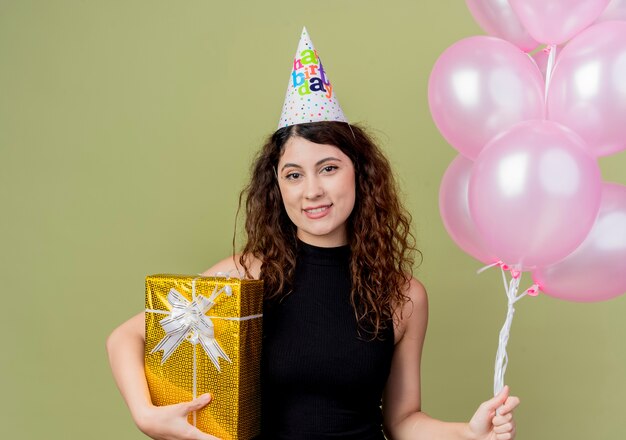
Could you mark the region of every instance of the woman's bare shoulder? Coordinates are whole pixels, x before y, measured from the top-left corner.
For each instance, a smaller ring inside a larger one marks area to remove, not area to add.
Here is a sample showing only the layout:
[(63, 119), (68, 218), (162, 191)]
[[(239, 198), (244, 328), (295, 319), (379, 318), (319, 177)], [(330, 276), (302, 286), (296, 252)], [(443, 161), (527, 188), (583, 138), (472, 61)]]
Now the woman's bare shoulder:
[[(214, 276), (218, 274), (228, 274), (231, 276), (238, 276), (243, 278), (245, 274), (245, 270), (240, 263), (241, 254), (235, 254), (224, 259), (218, 262), (201, 274), (204, 276)], [(244, 260), (253, 279), (257, 279), (259, 278), (261, 266), (261, 260), (250, 254), (247, 254)]]
[(427, 307), (428, 303), (428, 299), (426, 289), (424, 285), (417, 279), (413, 277), (411, 277), (407, 287), (406, 295), (407, 294), (413, 304), (423, 309)]
[(406, 286), (405, 294), (408, 301), (403, 302), (400, 307), (396, 310), (396, 342), (398, 342), (407, 331), (413, 331), (417, 330), (420, 333), (425, 332), (428, 319), (428, 299), (426, 290), (423, 284), (412, 276)]

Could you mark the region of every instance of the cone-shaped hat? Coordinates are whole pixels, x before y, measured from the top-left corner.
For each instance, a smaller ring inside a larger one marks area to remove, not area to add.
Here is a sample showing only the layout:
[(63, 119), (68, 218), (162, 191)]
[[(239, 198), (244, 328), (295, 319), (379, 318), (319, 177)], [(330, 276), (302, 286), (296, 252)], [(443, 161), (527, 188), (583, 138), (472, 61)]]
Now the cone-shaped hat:
[(292, 72), (290, 76), (282, 112), (279, 122), (278, 128), (304, 123), (324, 121), (339, 121), (348, 122), (336, 98), (334, 89), (323, 66), (317, 51), (314, 47), (306, 28), (303, 28), (297, 51), (293, 61)]

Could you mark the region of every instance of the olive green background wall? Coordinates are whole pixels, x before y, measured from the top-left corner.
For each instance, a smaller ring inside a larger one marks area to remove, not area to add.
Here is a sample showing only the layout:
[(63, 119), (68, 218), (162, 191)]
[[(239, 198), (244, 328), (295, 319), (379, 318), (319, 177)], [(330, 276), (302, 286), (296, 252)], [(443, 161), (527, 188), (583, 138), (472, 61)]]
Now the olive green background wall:
[[(0, 437), (8, 439), (140, 439), (109, 372), (103, 341), (114, 327), (143, 308), (143, 276), (159, 272), (198, 273), (229, 253), (238, 193), (246, 178), (252, 154), (276, 126), (301, 27), (307, 25), (349, 119), (369, 125), (394, 163), (425, 259), (416, 272), (430, 292), (430, 323), (423, 363), (423, 410), (445, 420), (467, 420), (480, 402), (490, 396), (497, 336), (505, 317), (506, 302), (498, 271), (474, 274), (481, 264), (461, 252), (446, 234), (437, 209), (438, 186), (444, 171), (456, 153), (439, 134), (430, 117), (425, 96), (431, 66), (446, 47), (462, 38), (482, 33), (461, 0), (389, 1), (342, 0), (306, 2), (284, 1), (50, 1), (0, 1), (0, 166), (1, 238)], [(520, 440), (611, 440), (626, 437), (623, 397), (626, 393), (626, 295), (605, 303), (581, 304), (562, 302), (544, 295), (519, 302), (509, 345), (510, 360), (506, 381), (523, 401), (517, 413)], [(626, 184), (626, 151), (601, 160), (604, 179)]]

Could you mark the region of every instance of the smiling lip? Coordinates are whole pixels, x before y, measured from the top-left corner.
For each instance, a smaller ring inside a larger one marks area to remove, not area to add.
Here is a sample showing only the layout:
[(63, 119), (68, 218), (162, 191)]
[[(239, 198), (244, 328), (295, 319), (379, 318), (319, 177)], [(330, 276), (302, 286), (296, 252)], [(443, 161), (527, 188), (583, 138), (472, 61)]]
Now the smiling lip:
[(322, 205), (314, 207), (309, 207), (302, 210), (307, 217), (311, 219), (317, 219), (321, 218), (325, 216), (329, 213), (332, 204), (327, 205)]

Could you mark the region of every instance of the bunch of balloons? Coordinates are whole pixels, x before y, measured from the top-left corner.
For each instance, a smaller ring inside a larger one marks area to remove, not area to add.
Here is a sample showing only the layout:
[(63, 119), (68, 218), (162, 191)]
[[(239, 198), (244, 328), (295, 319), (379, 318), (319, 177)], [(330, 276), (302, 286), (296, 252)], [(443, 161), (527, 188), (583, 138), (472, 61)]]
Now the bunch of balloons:
[(447, 168), (440, 189), (440, 210), (447, 232), (464, 251), (488, 265), (499, 261), (520, 272), (529, 270), (540, 290), (551, 296), (574, 301), (601, 301), (626, 293), (626, 185), (603, 182), (596, 158), (626, 149), (626, 0), (465, 0), (472, 14), (489, 36), (475, 36), (456, 42), (438, 58), (429, 80), (428, 98), (433, 119), (444, 138), (460, 153)]

